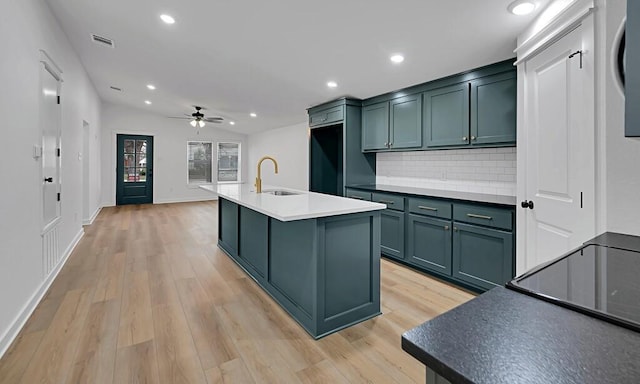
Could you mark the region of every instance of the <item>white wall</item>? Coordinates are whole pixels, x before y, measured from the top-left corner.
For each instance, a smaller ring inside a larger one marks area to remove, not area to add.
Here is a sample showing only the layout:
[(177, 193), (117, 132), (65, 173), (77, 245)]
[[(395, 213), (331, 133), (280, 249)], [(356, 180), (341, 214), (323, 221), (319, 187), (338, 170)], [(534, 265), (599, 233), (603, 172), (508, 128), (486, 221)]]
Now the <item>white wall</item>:
[(615, 48), (614, 41), (621, 22), (626, 14), (626, 0), (606, 0), (606, 41), (605, 52), (606, 58), (605, 85), (604, 92), (606, 99), (605, 124), (602, 128), (603, 136), (606, 141), (606, 229), (609, 231), (640, 235), (640, 220), (638, 216), (640, 212), (640, 173), (638, 166), (640, 162), (640, 139), (624, 138), (624, 97), (615, 80), (612, 59)]
[(199, 133), (185, 120), (168, 119), (164, 116), (153, 114), (140, 109), (105, 103), (102, 109), (102, 201), (105, 206), (115, 205), (116, 189), (115, 169), (116, 165), (116, 134), (121, 133), (150, 135), (154, 136), (154, 203), (161, 203), (194, 201), (212, 199), (217, 198), (211, 193), (200, 189), (195, 186), (189, 186), (187, 182), (188, 165), (187, 160), (187, 141), (209, 141), (214, 143), (214, 167), (213, 174), (216, 174), (216, 142), (241, 142), (241, 178), (246, 180), (246, 148), (247, 136), (222, 129), (218, 125), (210, 123), (199, 129)]
[(412, 187), (481, 193), (499, 195), (515, 196), (516, 182), (516, 147), (507, 147), (505, 148), (485, 148), (405, 152), (395, 152), (379, 153), (376, 157), (376, 184), (398, 185)]
[(248, 166), (249, 172), (247, 181), (253, 183), (255, 179), (257, 162), (260, 158), (266, 155), (272, 156), (279, 162), (279, 173), (275, 175), (270, 161), (263, 163), (262, 172), (263, 184), (272, 185), (302, 190), (308, 190), (309, 168), (309, 130), (307, 122), (275, 129), (249, 136), (249, 145)]
[[(42, 142), (38, 120), (40, 73), (40, 49), (44, 49), (63, 70), (62, 101), (62, 219), (59, 225), (59, 251), (65, 256), (82, 234), (82, 164), (77, 155), (82, 152), (82, 134), (83, 120), (98, 128), (100, 124), (100, 103), (98, 95), (66, 37), (43, 0), (4, 1), (0, 15), (0, 71), (3, 81), (3, 95), (0, 99), (0, 115), (2, 119), (3, 160), (0, 164), (0, 178), (4, 183), (1, 194), (0, 209), (0, 356), (38, 301), (45, 287), (41, 246), (41, 197), (40, 162), (32, 158), (32, 147)], [(93, 208), (97, 208), (98, 186), (94, 185), (92, 200)], [(100, 169), (92, 169), (91, 175), (97, 175)]]

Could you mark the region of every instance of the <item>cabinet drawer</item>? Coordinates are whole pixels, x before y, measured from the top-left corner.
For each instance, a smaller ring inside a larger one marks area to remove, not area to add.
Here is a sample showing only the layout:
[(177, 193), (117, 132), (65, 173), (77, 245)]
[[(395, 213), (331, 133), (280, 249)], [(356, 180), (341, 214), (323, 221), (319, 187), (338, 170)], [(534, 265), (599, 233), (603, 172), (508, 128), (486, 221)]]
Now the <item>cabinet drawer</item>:
[(404, 197), (392, 194), (375, 192), (372, 196), (372, 201), (384, 204), (386, 204), (388, 209), (403, 211), (404, 209)]
[(372, 197), (372, 193), (348, 188), (347, 187), (345, 197), (350, 198), (361, 200), (371, 201)]
[(434, 199), (422, 198), (409, 198), (409, 211), (412, 213), (446, 219), (451, 219), (451, 203), (439, 200)]
[(455, 203), (453, 209), (453, 217), (455, 221), (459, 221), (508, 230), (513, 230), (513, 211), (509, 209), (468, 204), (463, 204)]
[(324, 125), (343, 120), (344, 118), (343, 106), (338, 106), (332, 108), (314, 113), (309, 116), (309, 126), (312, 127), (322, 125)]

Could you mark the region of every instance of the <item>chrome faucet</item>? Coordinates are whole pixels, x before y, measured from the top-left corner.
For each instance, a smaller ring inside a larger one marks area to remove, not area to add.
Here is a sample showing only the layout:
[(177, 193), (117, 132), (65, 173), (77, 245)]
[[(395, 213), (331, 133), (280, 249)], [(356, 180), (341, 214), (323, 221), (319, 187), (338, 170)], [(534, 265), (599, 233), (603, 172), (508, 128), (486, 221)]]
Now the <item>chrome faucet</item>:
[(274, 164), (275, 170), (275, 174), (279, 173), (278, 172), (278, 164), (276, 160), (272, 157), (268, 156), (264, 156), (258, 161), (257, 168), (257, 176), (255, 181), (256, 193), (261, 193), (262, 191), (261, 167), (262, 162), (267, 159), (272, 161)]

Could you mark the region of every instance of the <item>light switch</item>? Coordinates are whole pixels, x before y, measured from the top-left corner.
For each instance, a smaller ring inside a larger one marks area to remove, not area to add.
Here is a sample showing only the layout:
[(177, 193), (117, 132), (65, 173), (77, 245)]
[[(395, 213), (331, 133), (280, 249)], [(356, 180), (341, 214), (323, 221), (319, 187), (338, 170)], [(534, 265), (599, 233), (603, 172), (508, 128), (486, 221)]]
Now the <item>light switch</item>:
[(38, 159), (41, 157), (42, 157), (42, 147), (37, 145), (34, 145), (33, 148), (33, 155), (32, 153), (33, 158), (37, 160)]

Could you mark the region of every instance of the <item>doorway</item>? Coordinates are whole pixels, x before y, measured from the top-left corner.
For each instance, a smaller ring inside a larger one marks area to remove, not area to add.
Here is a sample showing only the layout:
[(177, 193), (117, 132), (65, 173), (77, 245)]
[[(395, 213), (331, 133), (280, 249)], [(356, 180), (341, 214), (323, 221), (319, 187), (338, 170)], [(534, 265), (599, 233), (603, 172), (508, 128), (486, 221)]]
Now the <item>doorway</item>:
[(83, 197), (83, 224), (90, 224), (91, 222), (92, 212), (90, 212), (90, 161), (91, 157), (90, 148), (90, 144), (91, 132), (89, 123), (83, 120), (83, 128), (82, 126), (83, 138), (82, 163)]
[(153, 136), (131, 135), (117, 134), (117, 149), (116, 160), (117, 164), (116, 205), (139, 204), (148, 204), (153, 203)]

